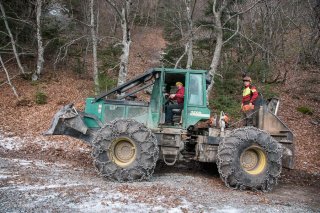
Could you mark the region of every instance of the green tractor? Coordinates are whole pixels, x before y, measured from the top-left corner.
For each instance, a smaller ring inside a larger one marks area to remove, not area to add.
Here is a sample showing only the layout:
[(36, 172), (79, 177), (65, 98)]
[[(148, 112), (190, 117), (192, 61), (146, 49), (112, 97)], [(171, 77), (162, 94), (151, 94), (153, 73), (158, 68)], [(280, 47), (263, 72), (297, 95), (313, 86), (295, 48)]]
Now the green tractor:
[[(293, 158), (294, 154), (293, 135), (289, 128), (276, 116), (279, 105), (279, 100), (275, 99), (263, 103), (257, 112), (257, 127), (247, 127), (235, 129), (225, 128), (224, 116), (220, 116), (220, 119), (212, 119), (210, 111), (207, 107), (206, 89), (209, 83), (206, 70), (193, 70), (158, 68), (148, 70), (142, 75), (124, 84), (94, 98), (87, 98), (84, 112), (77, 111), (72, 104), (64, 106), (53, 118), (51, 126), (45, 135), (68, 135), (82, 140), (92, 146), (92, 155), (95, 167), (101, 176), (111, 180), (122, 182), (128, 182), (146, 180), (151, 178), (157, 162), (161, 160), (166, 164), (170, 166), (182, 161), (213, 162), (217, 164), (221, 178), (228, 187), (239, 189), (247, 189), (268, 191), (276, 184), (281, 172), (282, 167), (293, 168)], [(184, 105), (182, 110), (174, 110), (174, 125), (167, 126), (164, 122), (165, 118), (164, 105), (172, 104), (165, 95), (166, 91), (172, 93), (176, 81), (182, 82), (185, 86)], [(137, 101), (136, 96), (141, 93), (149, 93), (150, 101)]]

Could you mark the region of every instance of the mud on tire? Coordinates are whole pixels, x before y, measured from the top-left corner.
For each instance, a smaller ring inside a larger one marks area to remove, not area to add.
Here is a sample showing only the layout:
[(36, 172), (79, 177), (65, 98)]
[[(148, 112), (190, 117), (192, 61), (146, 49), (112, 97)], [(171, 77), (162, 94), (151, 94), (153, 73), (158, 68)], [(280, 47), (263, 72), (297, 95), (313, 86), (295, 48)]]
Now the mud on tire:
[(134, 120), (126, 119), (119, 119), (107, 124), (97, 132), (96, 136), (92, 143), (93, 145), (92, 156), (94, 160), (94, 164), (99, 174), (108, 179), (123, 182), (137, 181), (149, 179), (152, 175), (159, 155), (159, 150), (157, 140), (154, 134), (146, 127), (142, 124)]
[(224, 140), (219, 146), (217, 163), (220, 176), (227, 186), (236, 189), (250, 189), (255, 190), (270, 191), (273, 186), (277, 184), (277, 180), (280, 175), (282, 167), (282, 153), (283, 149), (281, 145), (267, 133), (254, 127), (246, 127), (244, 128), (236, 129), (227, 137)]

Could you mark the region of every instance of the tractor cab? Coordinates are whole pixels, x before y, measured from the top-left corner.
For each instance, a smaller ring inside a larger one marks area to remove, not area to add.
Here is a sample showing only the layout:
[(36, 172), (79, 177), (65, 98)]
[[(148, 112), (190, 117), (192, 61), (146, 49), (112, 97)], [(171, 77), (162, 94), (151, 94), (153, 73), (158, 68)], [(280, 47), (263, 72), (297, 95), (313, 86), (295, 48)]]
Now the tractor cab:
[[(89, 128), (99, 127), (98, 122), (106, 123), (118, 118), (132, 119), (144, 124), (149, 128), (163, 128), (165, 121), (165, 109), (167, 105), (176, 104), (174, 100), (170, 100), (167, 94), (175, 94), (177, 89), (175, 85), (177, 81), (182, 83), (185, 89), (183, 109), (173, 109), (173, 123), (172, 128), (180, 128), (185, 129), (201, 120), (209, 119), (210, 112), (206, 105), (206, 70), (193, 70), (177, 69), (155, 68), (149, 70), (142, 75), (132, 80), (94, 98), (87, 98), (86, 103), (85, 113), (96, 116), (98, 120), (91, 117), (93, 116), (83, 118), (85, 123)], [(146, 93), (151, 94), (148, 101), (144, 100), (137, 100), (131, 98), (141, 95), (145, 95)], [(109, 97), (117, 97), (112, 99)]]
[(187, 128), (188, 126), (196, 124), (199, 120), (205, 120), (210, 118), (210, 112), (206, 105), (206, 75), (207, 71), (203, 70), (195, 70), (173, 69), (162, 69), (162, 76), (163, 80), (160, 79), (160, 83), (162, 88), (162, 109), (160, 109), (161, 116), (160, 117), (159, 125), (163, 124), (165, 120), (165, 110), (166, 106), (172, 104), (177, 104), (174, 100), (169, 99), (165, 94), (175, 94), (177, 91), (176, 82), (181, 82), (184, 87), (184, 100), (182, 109), (173, 109), (173, 127), (182, 128)]

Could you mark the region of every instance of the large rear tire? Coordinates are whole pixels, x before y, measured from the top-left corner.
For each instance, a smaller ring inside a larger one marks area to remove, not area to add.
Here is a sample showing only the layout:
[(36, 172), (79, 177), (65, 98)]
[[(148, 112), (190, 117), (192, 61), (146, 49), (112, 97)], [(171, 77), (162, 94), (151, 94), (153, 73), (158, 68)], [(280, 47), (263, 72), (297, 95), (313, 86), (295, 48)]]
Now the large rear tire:
[(236, 129), (227, 137), (223, 141), (219, 146), (217, 163), (221, 179), (223, 180), (228, 187), (239, 189), (250, 189), (255, 190), (270, 191), (274, 185), (276, 185), (282, 169), (282, 153), (283, 149), (281, 145), (267, 133), (254, 127), (246, 127), (244, 128)]
[(126, 119), (118, 119), (106, 125), (98, 131), (96, 136), (92, 143), (93, 145), (92, 157), (94, 158), (94, 164), (99, 174), (104, 177), (114, 181), (125, 182), (145, 180), (149, 179), (152, 175), (159, 155), (159, 150), (157, 140), (154, 134), (146, 127), (142, 124), (134, 120)]

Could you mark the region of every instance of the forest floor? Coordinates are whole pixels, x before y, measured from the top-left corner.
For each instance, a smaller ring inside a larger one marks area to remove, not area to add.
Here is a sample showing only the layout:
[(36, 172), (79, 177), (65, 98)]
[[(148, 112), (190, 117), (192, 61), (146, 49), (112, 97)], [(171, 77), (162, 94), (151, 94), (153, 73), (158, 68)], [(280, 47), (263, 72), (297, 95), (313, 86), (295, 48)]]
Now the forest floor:
[[(158, 166), (153, 178), (149, 182), (131, 183), (115, 183), (102, 180), (94, 171), (90, 154), (90, 147), (78, 140), (63, 136), (43, 137), (42, 133), (48, 129), (53, 115), (65, 104), (74, 103), (77, 109), (83, 109), (85, 98), (93, 94), (93, 85), (90, 77), (79, 76), (63, 70), (44, 72), (41, 80), (35, 84), (23, 79), (18, 76), (14, 78), (13, 83), (23, 100), (17, 101), (8, 85), (1, 83), (0, 118), (0, 212), (42, 212), (47, 210), (51, 211), (66, 212), (76, 211), (83, 212), (106, 212), (110, 210), (121, 212), (147, 212), (151, 211), (194, 212), (320, 212), (320, 206), (320, 136), (320, 115), (319, 96), (320, 92), (319, 75), (319, 69), (305, 70), (293, 70), (288, 72), (288, 80), (283, 84), (274, 86), (279, 88), (281, 101), (279, 116), (295, 134), (295, 170), (284, 170), (279, 180), (279, 184), (272, 192), (264, 193), (232, 190), (224, 186), (215, 168), (210, 174), (196, 166), (178, 165), (174, 168)], [(159, 29), (146, 29), (140, 28), (138, 33), (134, 33), (130, 59), (129, 79), (143, 72), (149, 68), (159, 66), (160, 54), (166, 44)], [(48, 103), (44, 105), (36, 105), (35, 100), (36, 91), (44, 91), (48, 97)], [(305, 115), (295, 109), (300, 106), (309, 106), (313, 111), (313, 115)], [(0, 83), (5, 77), (1, 71), (0, 78)]]

